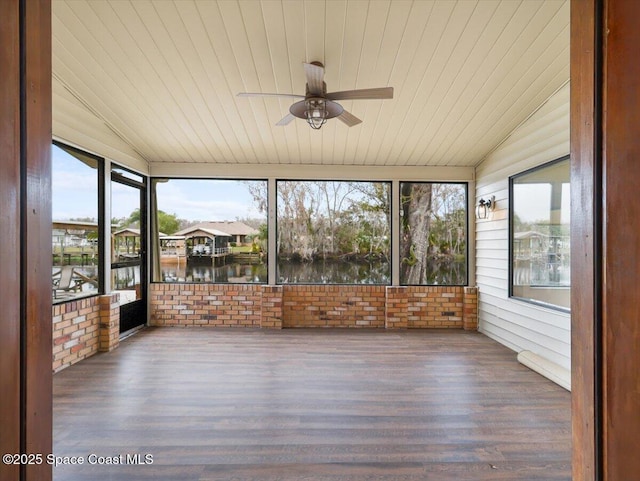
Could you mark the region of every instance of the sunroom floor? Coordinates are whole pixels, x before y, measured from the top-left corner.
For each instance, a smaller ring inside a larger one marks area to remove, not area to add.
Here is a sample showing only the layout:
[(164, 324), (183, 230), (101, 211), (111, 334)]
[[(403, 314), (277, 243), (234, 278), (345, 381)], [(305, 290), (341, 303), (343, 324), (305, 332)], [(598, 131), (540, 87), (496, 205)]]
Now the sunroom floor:
[(54, 468), (54, 480), (164, 480), (171, 481), (250, 480), (270, 481), (367, 480), (493, 481), (502, 480), (571, 480), (570, 393), (517, 363), (515, 353), (479, 333), (454, 330), (408, 330), (400, 331), (341, 329), (264, 330), (200, 328), (148, 328), (123, 341), (117, 350), (87, 359), (54, 375), (54, 455), (79, 457), (83, 465), (61, 465)]

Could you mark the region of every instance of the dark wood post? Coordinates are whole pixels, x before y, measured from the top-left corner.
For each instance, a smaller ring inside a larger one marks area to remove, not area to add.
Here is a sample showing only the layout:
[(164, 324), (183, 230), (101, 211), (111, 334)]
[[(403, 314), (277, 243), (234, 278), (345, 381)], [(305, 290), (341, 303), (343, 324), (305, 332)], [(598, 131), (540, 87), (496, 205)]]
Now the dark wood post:
[(599, 413), (595, 397), (599, 374), (597, 359), (600, 316), (596, 280), (599, 275), (596, 252), (600, 247), (599, 235), (596, 231), (596, 222), (599, 217), (598, 189), (595, 184), (600, 175), (600, 160), (597, 153), (599, 138), (596, 115), (599, 106), (596, 70), (597, 61), (596, 10), (596, 0), (572, 0), (571, 7), (571, 190), (571, 211), (572, 287), (571, 292), (572, 382), (573, 480), (578, 481), (593, 481), (597, 479), (599, 445), (596, 438), (600, 430), (597, 420)]
[(43, 463), (17, 466), (0, 465), (0, 480), (50, 481), (52, 471), (45, 458), (52, 450), (51, 283), (51, 5), (49, 0), (3, 0), (0, 4), (0, 59), (1, 65), (0, 126), (0, 217), (2, 224), (2, 241), (0, 245), (0, 290), (2, 314), (0, 318), (0, 420), (2, 427), (0, 442), (2, 453), (30, 453), (43, 455)]
[(640, 3), (635, 0), (573, 0), (571, 6), (571, 64), (572, 250), (572, 353), (573, 480), (578, 481), (625, 481), (640, 474), (640, 442), (637, 435), (640, 430), (640, 275), (640, 200), (637, 187), (640, 170), (640, 32), (636, 24), (640, 14)]
[(602, 170), (603, 214), (602, 336), (603, 382), (602, 398), (603, 416), (603, 478), (608, 481), (621, 481), (640, 477), (640, 348), (640, 200), (638, 187), (640, 176), (640, 30), (637, 23), (640, 18), (640, 3), (636, 0), (609, 0), (605, 2), (603, 32), (604, 53), (603, 58)]
[[(17, 1), (5, 1), (0, 4), (0, 85), (0, 220), (2, 235), (0, 246), (0, 298), (2, 309), (0, 316), (0, 400), (0, 424), (2, 432), (0, 436), (0, 453), (20, 453), (20, 339), (20, 196), (20, 85), (19, 10)], [(19, 479), (19, 466), (0, 465), (0, 480), (6, 481)]]

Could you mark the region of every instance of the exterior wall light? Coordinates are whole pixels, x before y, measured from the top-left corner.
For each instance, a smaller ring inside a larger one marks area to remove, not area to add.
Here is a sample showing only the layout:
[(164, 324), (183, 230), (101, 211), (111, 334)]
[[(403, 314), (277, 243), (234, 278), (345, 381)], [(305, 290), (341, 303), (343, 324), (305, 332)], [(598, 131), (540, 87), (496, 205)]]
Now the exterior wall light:
[(480, 199), (478, 205), (476, 209), (476, 214), (478, 219), (488, 219), (489, 213), (495, 210), (496, 201), (495, 200), (495, 196), (491, 196), (488, 200)]

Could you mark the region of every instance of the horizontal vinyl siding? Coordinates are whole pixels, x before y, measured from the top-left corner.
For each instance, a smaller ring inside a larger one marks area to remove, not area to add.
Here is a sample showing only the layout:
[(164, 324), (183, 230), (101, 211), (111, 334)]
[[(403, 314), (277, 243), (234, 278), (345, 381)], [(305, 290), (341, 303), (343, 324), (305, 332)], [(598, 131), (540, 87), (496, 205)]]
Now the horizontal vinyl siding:
[(495, 196), (497, 206), (490, 219), (476, 221), (476, 283), (479, 289), (479, 330), (485, 334), (517, 352), (529, 350), (565, 368), (570, 369), (570, 314), (509, 298), (508, 259), (509, 216), (508, 177), (569, 154), (569, 85), (567, 84), (553, 96), (477, 167), (476, 174), (476, 206), (479, 199)]

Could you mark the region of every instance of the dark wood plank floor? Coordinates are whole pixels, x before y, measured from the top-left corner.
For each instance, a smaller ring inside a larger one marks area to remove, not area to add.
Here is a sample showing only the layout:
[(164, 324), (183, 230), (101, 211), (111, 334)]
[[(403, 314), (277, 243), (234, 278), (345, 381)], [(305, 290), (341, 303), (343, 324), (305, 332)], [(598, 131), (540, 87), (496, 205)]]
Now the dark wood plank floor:
[[(121, 343), (118, 350), (91, 358), (54, 375), (54, 455), (83, 457), (83, 466), (59, 466), (54, 469), (55, 481), (93, 480), (244, 481), (390, 480), (470, 481), (525, 480), (570, 480), (570, 393), (517, 363), (514, 353), (477, 332), (447, 331), (283, 330), (146, 329)], [(152, 465), (87, 465), (89, 454), (110, 457), (131, 454), (152, 454)]]

